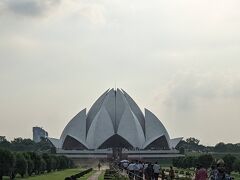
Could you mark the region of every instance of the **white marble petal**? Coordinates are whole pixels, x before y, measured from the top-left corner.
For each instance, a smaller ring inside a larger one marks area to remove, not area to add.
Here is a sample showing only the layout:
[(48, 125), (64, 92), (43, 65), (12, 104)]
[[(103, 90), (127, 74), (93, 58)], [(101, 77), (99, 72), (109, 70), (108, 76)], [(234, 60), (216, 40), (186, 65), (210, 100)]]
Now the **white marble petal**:
[(137, 118), (131, 110), (130, 107), (127, 107), (124, 112), (120, 122), (119, 125), (117, 134), (121, 136), (125, 139), (134, 147), (142, 148), (143, 145), (145, 141), (145, 138), (143, 130)]
[(182, 137), (178, 138), (170, 139), (170, 146), (172, 149), (176, 148), (177, 144), (184, 138)]
[(149, 144), (154, 140), (152, 139), (156, 139), (156, 137), (161, 137), (159, 136), (165, 135), (165, 136), (167, 140), (169, 145), (170, 138), (168, 133), (166, 129), (159, 119), (150, 111), (146, 109), (145, 110), (145, 130), (146, 140), (145, 144)]
[(145, 134), (145, 119), (143, 114), (141, 110), (134, 100), (122, 89), (124, 95), (126, 99), (127, 100), (130, 107), (133, 113), (134, 113), (138, 120), (141, 125), (144, 132)]
[(60, 149), (61, 147), (62, 142), (61, 141), (60, 139), (52, 138), (47, 137), (47, 138), (52, 144), (55, 148)]
[(67, 124), (67, 125), (63, 131), (61, 137), (60, 136), (61, 143), (63, 143), (67, 135), (69, 135), (73, 137), (81, 143), (85, 145), (87, 147), (85, 140), (86, 138), (86, 109), (85, 109), (81, 111)]
[(89, 148), (92, 149), (96, 149), (105, 141), (114, 134), (114, 130), (112, 121), (105, 107), (102, 107), (92, 122), (88, 132), (86, 141)]
[(90, 109), (87, 114), (86, 125), (86, 134), (93, 120), (99, 111), (105, 98), (106, 98), (107, 93), (108, 95), (109, 90), (108, 90), (104, 92), (95, 102)]

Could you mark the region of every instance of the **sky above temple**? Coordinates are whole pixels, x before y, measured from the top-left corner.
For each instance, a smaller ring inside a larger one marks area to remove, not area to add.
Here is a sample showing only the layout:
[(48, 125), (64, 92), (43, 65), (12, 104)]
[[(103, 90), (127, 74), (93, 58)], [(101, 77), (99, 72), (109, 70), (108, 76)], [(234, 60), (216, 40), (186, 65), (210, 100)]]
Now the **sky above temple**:
[(140, 0), (0, 0), (0, 135), (4, 135), (9, 139), (16, 137), (32, 137), (32, 126), (40, 126), (47, 130), (50, 136), (59, 138), (63, 129), (70, 119), (85, 107), (89, 109), (96, 99), (108, 88), (116, 87), (123, 88), (136, 102), (143, 111), (145, 107), (152, 111), (162, 122), (168, 130), (171, 137), (195, 137), (201, 140), (201, 144), (212, 145), (222, 141), (236, 143), (240, 142), (239, 126), (240, 122), (240, 0), (199, 0), (195, 1), (189, 0), (154, 0), (150, 1)]

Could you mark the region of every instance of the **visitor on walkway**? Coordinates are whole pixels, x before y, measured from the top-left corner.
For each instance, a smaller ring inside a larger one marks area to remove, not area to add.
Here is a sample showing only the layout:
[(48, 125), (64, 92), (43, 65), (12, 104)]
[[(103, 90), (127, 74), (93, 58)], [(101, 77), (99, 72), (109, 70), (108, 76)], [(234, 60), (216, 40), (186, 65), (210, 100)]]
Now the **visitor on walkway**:
[(226, 174), (225, 164), (223, 160), (221, 159), (217, 161), (217, 167), (215, 171), (215, 173), (211, 173), (210, 179), (213, 180), (232, 180), (232, 178), (227, 172)]
[(165, 169), (162, 169), (161, 174), (161, 179), (164, 180), (165, 178)]
[(171, 180), (173, 180), (175, 178), (175, 174), (172, 166), (170, 166), (169, 177)]
[(100, 172), (101, 166), (100, 161), (98, 164), (98, 169)]
[(134, 164), (134, 176), (135, 180), (138, 180), (139, 174), (139, 169), (140, 171), (139, 166), (138, 164), (140, 163), (136, 160)]
[(129, 164), (129, 162), (124, 162), (122, 165), (123, 169), (127, 170), (127, 168)]
[(156, 161), (154, 165), (153, 164), (154, 176), (154, 180), (158, 180), (158, 178), (160, 171), (160, 166)]
[(143, 173), (144, 165), (140, 160), (138, 163), (138, 168), (139, 170), (138, 177), (139, 175), (138, 179), (141, 180), (143, 179)]
[(215, 178), (218, 172), (216, 166), (212, 165), (214, 166), (211, 166), (211, 168), (209, 178), (210, 180), (214, 180), (214, 176)]
[(196, 172), (195, 179), (196, 180), (207, 180), (208, 178), (207, 170), (201, 165), (198, 165)]
[(150, 163), (146, 162), (144, 164), (143, 170), (144, 176), (145, 178), (143, 179), (148, 179), (146, 178), (147, 176), (146, 172), (147, 174), (146, 170), (148, 166), (148, 164)]
[(145, 179), (148, 180), (153, 180), (154, 178), (154, 174), (153, 165), (150, 163), (149, 163), (147, 168), (145, 170)]
[(134, 178), (134, 164), (132, 161), (128, 166), (127, 170), (128, 168), (128, 175), (130, 180), (133, 180)]

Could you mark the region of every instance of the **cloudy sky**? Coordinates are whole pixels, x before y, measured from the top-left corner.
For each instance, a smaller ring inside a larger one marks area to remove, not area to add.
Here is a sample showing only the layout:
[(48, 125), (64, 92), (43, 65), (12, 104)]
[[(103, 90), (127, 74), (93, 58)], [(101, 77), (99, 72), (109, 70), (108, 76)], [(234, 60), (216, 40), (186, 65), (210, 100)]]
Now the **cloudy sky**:
[(59, 137), (67, 122), (78, 112), (85, 107), (89, 108), (106, 89), (117, 86), (127, 91), (142, 109), (147, 108), (154, 112), (167, 128), (171, 137), (195, 137), (200, 139), (202, 144), (213, 145), (220, 141), (236, 143), (240, 141), (239, 127), (240, 123), (240, 0), (195, 0), (160, 0), (71, 0), (0, 0), (0, 135), (5, 135), (9, 139), (16, 137), (32, 137), (32, 126), (38, 125), (45, 128), (52, 137)]

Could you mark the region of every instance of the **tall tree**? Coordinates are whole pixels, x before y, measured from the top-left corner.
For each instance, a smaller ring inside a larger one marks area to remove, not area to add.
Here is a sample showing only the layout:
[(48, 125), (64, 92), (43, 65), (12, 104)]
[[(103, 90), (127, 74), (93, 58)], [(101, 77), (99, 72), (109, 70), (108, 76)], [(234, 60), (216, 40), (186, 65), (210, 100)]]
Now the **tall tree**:
[(15, 158), (13, 154), (14, 153), (12, 153), (8, 150), (1, 150), (0, 148), (0, 180), (2, 180), (2, 178), (5, 174), (6, 175), (11, 177), (14, 169), (15, 163)]
[(23, 154), (21, 153), (17, 153), (16, 156), (16, 162), (15, 169), (15, 173), (19, 173), (21, 175), (22, 179), (27, 172), (28, 164), (28, 163)]

